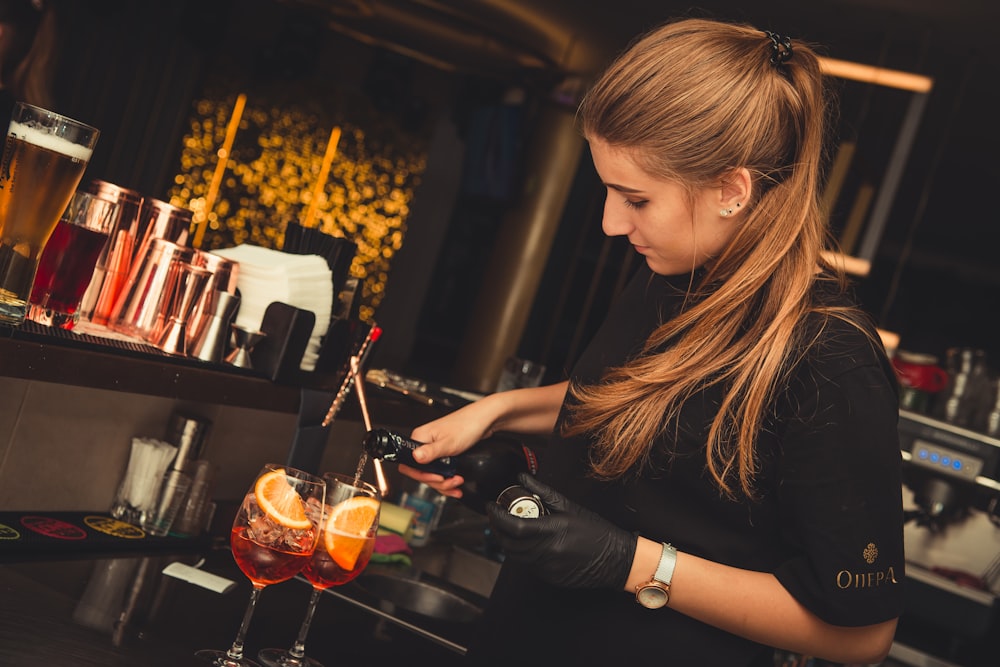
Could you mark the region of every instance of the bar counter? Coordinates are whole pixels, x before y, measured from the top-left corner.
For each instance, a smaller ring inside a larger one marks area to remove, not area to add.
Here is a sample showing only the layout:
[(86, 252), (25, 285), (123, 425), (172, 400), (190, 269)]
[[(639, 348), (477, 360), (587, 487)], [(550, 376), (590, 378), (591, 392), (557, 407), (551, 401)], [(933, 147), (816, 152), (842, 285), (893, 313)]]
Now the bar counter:
[[(111, 559), (78, 557), (64, 560), (38, 560), (0, 563), (0, 665), (11, 667), (165, 666), (206, 665), (193, 654), (201, 648), (227, 649), (233, 641), (250, 595), (250, 583), (236, 566), (226, 545), (218, 545), (202, 553), (135, 555)], [(390, 665), (417, 659), (418, 664), (460, 665), (462, 655), (353, 602), (349, 583), (340, 591), (333, 589), (320, 600), (306, 645), (307, 655), (330, 667), (337, 665)], [(290, 646), (302, 621), (311, 590), (305, 579), (295, 579), (263, 589), (247, 634), (245, 655), (253, 659), (261, 648)], [(161, 573), (170, 562), (200, 563), (199, 569), (233, 580), (237, 585), (221, 594)]]
[[(220, 504), (210, 536), (173, 544), (149, 539), (86, 541), (62, 534), (64, 545), (36, 550), (29, 539), (38, 536), (7, 508), (0, 508), (0, 663), (3, 667), (173, 666), (209, 664), (194, 656), (196, 649), (228, 649), (234, 639), (250, 596), (251, 584), (236, 565), (229, 548), (227, 513)], [(313, 463), (325, 447), (326, 433), (317, 427), (342, 380), (342, 372), (308, 374), (291, 378), (271, 378), (229, 366), (171, 357), (149, 347), (49, 329), (27, 322), (21, 328), (0, 327), (0, 376), (159, 397), (196, 404), (205, 403), (282, 413), (298, 413), (297, 430), (288, 457), (290, 464)], [(328, 590), (319, 602), (306, 645), (308, 654), (328, 667), (344, 664), (387, 665), (417, 659), (417, 664), (459, 665), (473, 624), (428, 619), (384, 603), (353, 582)], [(255, 659), (259, 649), (291, 647), (305, 614), (312, 587), (302, 577), (264, 588), (246, 636), (246, 658)], [(424, 422), (453, 407), (443, 400), (432, 405), (372, 385), (372, 399), (380, 424), (404, 425)], [(164, 567), (177, 561), (232, 580), (236, 585), (223, 594), (163, 574)], [(96, 536), (88, 523), (94, 512), (28, 512), (29, 518)], [(360, 415), (355, 400), (346, 402), (341, 417), (355, 422)], [(313, 430), (321, 433), (307, 448), (299, 446)]]

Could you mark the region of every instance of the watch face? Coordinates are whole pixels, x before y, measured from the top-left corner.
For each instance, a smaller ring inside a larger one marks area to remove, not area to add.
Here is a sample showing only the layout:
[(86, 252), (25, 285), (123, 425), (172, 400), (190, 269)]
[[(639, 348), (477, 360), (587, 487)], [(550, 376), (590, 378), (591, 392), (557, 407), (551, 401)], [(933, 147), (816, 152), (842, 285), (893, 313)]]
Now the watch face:
[(662, 607), (667, 603), (669, 597), (667, 591), (658, 586), (652, 585), (646, 585), (638, 590), (636, 596), (638, 603), (647, 608), (654, 609)]

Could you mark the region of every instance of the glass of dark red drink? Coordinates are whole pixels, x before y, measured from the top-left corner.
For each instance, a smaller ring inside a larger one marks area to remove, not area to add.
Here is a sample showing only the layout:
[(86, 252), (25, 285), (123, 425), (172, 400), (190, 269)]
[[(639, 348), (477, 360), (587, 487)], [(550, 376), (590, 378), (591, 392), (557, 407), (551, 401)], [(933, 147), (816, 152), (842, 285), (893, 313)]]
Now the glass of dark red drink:
[(323, 476), (327, 490), (327, 499), (318, 546), (308, 564), (302, 572), (313, 588), (305, 617), (293, 646), (288, 649), (265, 649), (259, 652), (258, 659), (268, 667), (324, 667), (321, 663), (305, 655), (305, 642), (319, 597), (325, 589), (347, 583), (357, 577), (366, 567), (373, 553), (379, 522), (381, 494), (373, 485), (350, 476), (326, 472)]
[(231, 535), (231, 548), (235, 561), (252, 583), (251, 597), (235, 640), (228, 650), (199, 650), (195, 655), (217, 667), (259, 667), (258, 663), (244, 657), (244, 642), (258, 597), (265, 586), (289, 580), (300, 572), (308, 565), (320, 538), (326, 487), (323, 479), (303, 471), (276, 464), (266, 464), (258, 475), (245, 496), (233, 524)]
[(93, 276), (97, 261), (106, 244), (116, 220), (118, 207), (116, 203), (82, 191), (77, 191), (57, 223), (41, 254), (29, 298), (30, 308), (27, 317), (34, 322), (72, 330), (79, 318), (79, 306)]

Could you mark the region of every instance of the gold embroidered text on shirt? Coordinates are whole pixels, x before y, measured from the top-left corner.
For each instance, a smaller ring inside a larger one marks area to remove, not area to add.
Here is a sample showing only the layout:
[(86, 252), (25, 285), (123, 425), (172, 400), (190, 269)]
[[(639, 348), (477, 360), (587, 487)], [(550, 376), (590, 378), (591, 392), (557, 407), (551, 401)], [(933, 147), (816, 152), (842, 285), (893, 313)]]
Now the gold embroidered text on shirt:
[(858, 589), (879, 587), (884, 584), (898, 584), (893, 567), (890, 567), (884, 571), (853, 573), (847, 570), (842, 570), (837, 573), (836, 582), (838, 588), (843, 589), (853, 588)]
[[(854, 573), (848, 570), (842, 570), (837, 573), (836, 582), (838, 588), (843, 589), (852, 588), (856, 589), (873, 588), (886, 584), (897, 584), (893, 567), (889, 567), (886, 571), (874, 571)], [(869, 564), (874, 564), (878, 557), (879, 552), (874, 542), (868, 542), (862, 553), (863, 559)]]

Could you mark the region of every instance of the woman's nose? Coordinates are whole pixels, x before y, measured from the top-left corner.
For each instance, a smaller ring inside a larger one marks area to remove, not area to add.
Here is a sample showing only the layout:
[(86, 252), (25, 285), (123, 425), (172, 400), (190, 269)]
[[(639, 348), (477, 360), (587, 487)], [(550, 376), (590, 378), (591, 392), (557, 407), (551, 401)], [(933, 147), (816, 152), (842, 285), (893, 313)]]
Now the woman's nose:
[(632, 230), (631, 224), (627, 222), (624, 216), (618, 215), (614, 212), (609, 210), (608, 204), (605, 204), (602, 220), (602, 229), (605, 234), (610, 237), (628, 235)]

